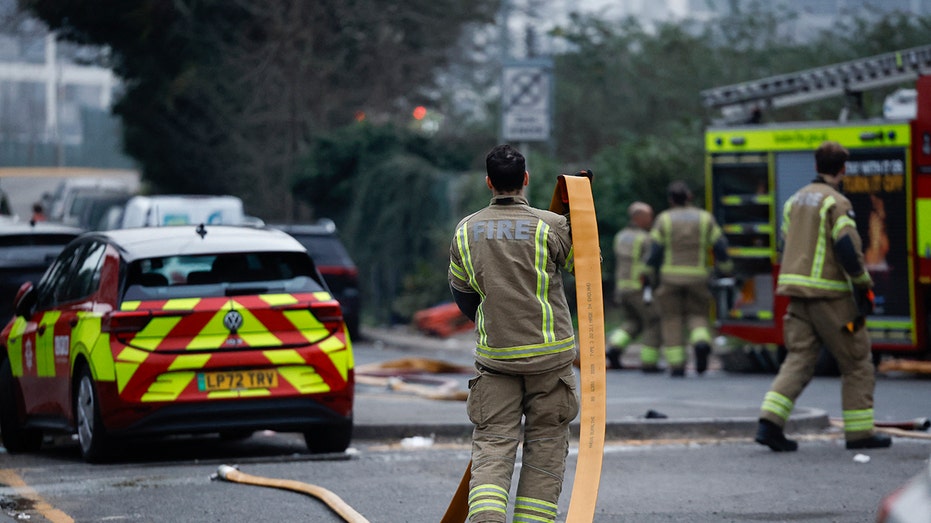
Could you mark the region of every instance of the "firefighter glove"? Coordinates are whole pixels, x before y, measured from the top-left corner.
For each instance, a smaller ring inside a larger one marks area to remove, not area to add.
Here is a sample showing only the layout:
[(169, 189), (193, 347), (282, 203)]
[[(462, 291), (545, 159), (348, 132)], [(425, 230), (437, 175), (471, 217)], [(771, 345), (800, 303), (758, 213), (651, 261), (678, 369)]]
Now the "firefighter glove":
[(860, 316), (865, 317), (873, 313), (875, 304), (875, 296), (872, 290), (868, 288), (856, 288), (854, 294), (855, 300), (859, 317)]

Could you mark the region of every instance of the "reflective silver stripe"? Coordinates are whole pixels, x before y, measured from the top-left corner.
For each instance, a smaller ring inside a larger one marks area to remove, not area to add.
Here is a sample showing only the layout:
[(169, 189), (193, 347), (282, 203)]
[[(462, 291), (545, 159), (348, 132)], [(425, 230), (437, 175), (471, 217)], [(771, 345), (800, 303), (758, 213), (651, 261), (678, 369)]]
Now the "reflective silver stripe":
[(476, 354), (491, 359), (503, 360), (559, 353), (569, 350), (574, 350), (575, 346), (574, 336), (566, 339), (553, 342), (529, 345), (510, 347), (490, 347), (484, 344), (478, 343), (476, 349)]
[(476, 316), (475, 321), (480, 343), (487, 342), (487, 333), (485, 329), (483, 309), (481, 305), (485, 298), (484, 294), (475, 281), (475, 271), (471, 255), (468, 238), (468, 223), (464, 223), (456, 233), (457, 246), (464, 266), (464, 270), (468, 277), (467, 281), (470, 285), (480, 296), (480, 304), (476, 311)]
[(449, 269), (453, 276), (460, 280), (465, 281), (463, 282), (468, 282), (468, 277), (463, 268), (456, 264), (450, 261)]
[(541, 220), (538, 224), (535, 237), (535, 271), (537, 275), (536, 282), (536, 298), (540, 306), (542, 318), (541, 330), (544, 342), (547, 343), (555, 341), (554, 322), (554, 316), (552, 307), (547, 298), (549, 293), (550, 279), (547, 273), (547, 263), (548, 259), (547, 238), (550, 227)]
[(781, 419), (786, 420), (788, 419), (794, 407), (794, 402), (787, 397), (774, 391), (769, 391), (765, 394), (762, 410), (773, 413)]
[(707, 257), (708, 253), (706, 248), (709, 232), (709, 224), (710, 214), (699, 212), (699, 226), (700, 238), (698, 256), (698, 262), (697, 267), (704, 268), (707, 263)]
[(788, 274), (783, 273), (778, 276), (777, 285), (792, 285), (832, 291), (850, 291), (850, 285), (848, 281), (831, 280), (802, 275)]
[(827, 246), (827, 240), (825, 233), (824, 226), (828, 210), (836, 203), (832, 196), (828, 196), (823, 202), (819, 210), (819, 219), (818, 234), (814, 256), (810, 273), (811, 277), (819, 279), (823, 272)]
[(844, 424), (844, 428), (845, 432), (860, 432), (873, 430), (874, 426), (874, 413), (873, 409), (863, 409), (861, 410), (846, 410), (842, 413)]
[(543, 500), (525, 497), (517, 497), (515, 501), (514, 518), (514, 523), (546, 523), (555, 521), (557, 514), (557, 505), (553, 503)]

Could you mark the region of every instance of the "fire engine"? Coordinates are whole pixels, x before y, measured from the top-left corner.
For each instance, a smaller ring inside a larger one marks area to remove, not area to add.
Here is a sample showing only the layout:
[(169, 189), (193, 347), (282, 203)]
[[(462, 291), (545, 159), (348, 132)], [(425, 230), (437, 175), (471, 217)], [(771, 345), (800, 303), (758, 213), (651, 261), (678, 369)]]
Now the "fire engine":
[[(931, 75), (931, 46), (925, 46), (704, 91), (701, 98), (705, 107), (721, 110), (726, 119), (705, 129), (706, 204), (725, 232), (736, 267), (729, 292), (719, 292), (715, 314), (720, 335), (749, 347), (782, 347), (783, 339), (782, 320), (788, 299), (774, 295), (780, 260), (778, 244), (783, 205), (792, 194), (815, 178), (814, 151), (824, 140), (835, 140), (851, 151), (842, 191), (853, 204), (866, 262), (875, 285), (876, 307), (866, 321), (873, 343), (874, 362), (886, 355), (916, 359), (931, 359)], [(896, 91), (896, 96), (907, 100), (910, 93), (916, 102), (913, 114), (898, 107), (887, 108), (888, 117), (851, 120), (845, 108), (838, 121), (759, 124), (761, 111), (843, 95), (862, 109), (862, 93), (867, 90), (913, 83), (916, 89)], [(736, 115), (744, 123), (732, 123)]]

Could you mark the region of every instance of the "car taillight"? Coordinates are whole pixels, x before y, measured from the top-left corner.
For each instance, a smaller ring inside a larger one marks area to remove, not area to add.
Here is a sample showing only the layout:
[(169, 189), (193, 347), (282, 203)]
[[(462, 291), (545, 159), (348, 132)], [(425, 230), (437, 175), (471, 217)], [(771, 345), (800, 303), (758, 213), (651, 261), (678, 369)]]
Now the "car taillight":
[(325, 329), (331, 333), (337, 332), (341, 327), (343, 323), (342, 311), (338, 301), (334, 300), (318, 301), (309, 303), (305, 302), (297, 303), (274, 307), (278, 311), (307, 309), (316, 319), (322, 323)]
[(152, 317), (151, 311), (121, 311), (111, 313), (103, 318), (101, 325), (101, 331), (116, 334), (121, 333), (137, 332), (141, 330), (148, 324)]
[(180, 316), (190, 314), (190, 311), (162, 311), (143, 310), (139, 311), (114, 311), (104, 317), (101, 323), (101, 331), (116, 334), (123, 333), (132, 333), (140, 331), (155, 317), (172, 316)]
[(310, 311), (325, 327), (329, 332), (335, 332), (341, 327), (343, 319), (341, 308), (337, 301), (327, 301), (325, 302), (316, 302), (311, 304)]

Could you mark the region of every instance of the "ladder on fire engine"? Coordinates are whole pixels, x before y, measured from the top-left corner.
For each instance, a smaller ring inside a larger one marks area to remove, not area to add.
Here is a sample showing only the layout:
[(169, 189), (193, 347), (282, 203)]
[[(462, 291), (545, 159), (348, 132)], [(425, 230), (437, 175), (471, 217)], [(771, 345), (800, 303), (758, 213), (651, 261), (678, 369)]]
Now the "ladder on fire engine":
[(749, 115), (754, 111), (791, 106), (843, 95), (858, 97), (865, 91), (914, 80), (920, 76), (931, 73), (931, 44), (855, 60), (704, 90), (700, 93), (703, 106), (710, 109), (721, 109), (723, 113)]

